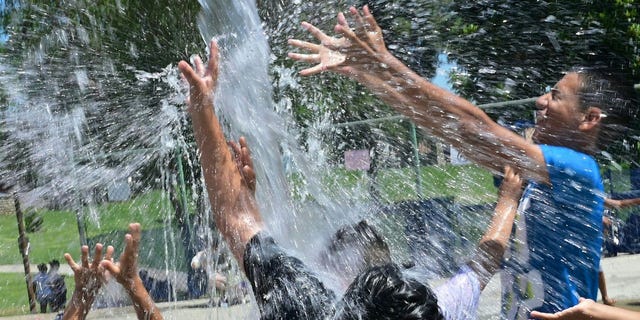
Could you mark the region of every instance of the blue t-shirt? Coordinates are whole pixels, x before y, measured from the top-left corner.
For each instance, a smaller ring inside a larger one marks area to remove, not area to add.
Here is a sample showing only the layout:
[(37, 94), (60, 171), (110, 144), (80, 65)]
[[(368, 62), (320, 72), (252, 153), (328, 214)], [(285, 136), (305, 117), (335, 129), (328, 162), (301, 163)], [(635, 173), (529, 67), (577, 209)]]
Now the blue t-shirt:
[(509, 253), (505, 257), (505, 269), (502, 276), (503, 282), (502, 311), (504, 319), (526, 319), (531, 310), (554, 313), (578, 304), (579, 296), (596, 300), (598, 289), (598, 273), (602, 240), (602, 218), (604, 202), (604, 189), (597, 162), (591, 156), (563, 147), (541, 145), (551, 184), (539, 183), (529, 183), (520, 202), (519, 212)]

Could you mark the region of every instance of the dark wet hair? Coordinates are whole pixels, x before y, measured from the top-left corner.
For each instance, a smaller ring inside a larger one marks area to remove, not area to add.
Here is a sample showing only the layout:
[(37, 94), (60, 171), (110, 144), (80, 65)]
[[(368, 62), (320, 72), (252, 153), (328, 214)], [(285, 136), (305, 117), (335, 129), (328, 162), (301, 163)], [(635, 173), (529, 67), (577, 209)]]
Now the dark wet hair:
[(58, 267), (60, 266), (60, 264), (58, 260), (56, 259), (49, 261), (49, 266), (50, 264), (51, 268)]
[(444, 318), (437, 304), (437, 298), (430, 288), (415, 279), (404, 276), (400, 269), (396, 264), (392, 263), (373, 267), (358, 275), (347, 290), (343, 298), (337, 306), (335, 319), (345, 320), (358, 319), (412, 319), (443, 320)]
[(47, 268), (48, 269), (46, 264), (45, 263), (41, 263), (37, 265), (37, 267), (39, 271), (45, 273), (43, 272), (47, 272)]
[(590, 107), (598, 107), (605, 116), (600, 121), (601, 127), (598, 144), (599, 149), (605, 149), (606, 146), (616, 141), (629, 132), (632, 125), (634, 125), (638, 117), (638, 108), (635, 94), (632, 84), (626, 82), (622, 77), (606, 71), (606, 69), (597, 67), (590, 68), (584, 67), (572, 67), (571, 72), (577, 73), (581, 78), (580, 86), (578, 94), (580, 98), (582, 111)]
[(348, 249), (356, 250), (361, 253), (364, 258), (363, 265), (363, 269), (373, 266), (391, 262), (390, 251), (388, 245), (375, 229), (365, 220), (362, 220), (355, 224), (342, 227), (338, 229), (331, 239), (325, 251), (321, 254), (321, 258), (326, 262), (330, 261), (332, 257), (339, 257), (341, 251)]

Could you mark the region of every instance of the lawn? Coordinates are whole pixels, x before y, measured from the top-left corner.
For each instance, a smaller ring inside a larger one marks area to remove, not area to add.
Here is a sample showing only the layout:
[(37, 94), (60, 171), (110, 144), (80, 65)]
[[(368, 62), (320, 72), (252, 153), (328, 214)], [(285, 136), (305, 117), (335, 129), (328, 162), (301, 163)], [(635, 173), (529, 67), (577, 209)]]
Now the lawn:
[[(382, 203), (389, 204), (407, 200), (411, 200), (419, 198), (454, 197), (457, 202), (464, 204), (475, 204), (492, 202), (496, 200), (497, 189), (493, 185), (493, 179), (491, 173), (475, 165), (456, 166), (452, 165), (420, 167), (420, 177), (418, 181), (415, 169), (411, 167), (381, 170), (375, 179)], [(339, 168), (333, 170), (331, 174), (324, 177), (323, 184), (325, 191), (330, 195), (352, 190), (356, 197), (363, 197), (362, 192), (367, 192), (368, 188), (362, 186), (369, 186), (373, 181), (364, 171), (351, 171)]]
[[(24, 314), (28, 314), (29, 312), (27, 291), (23, 274), (13, 273), (0, 273), (0, 293), (0, 317)], [(65, 281), (67, 289), (67, 302), (71, 297), (75, 284), (73, 277), (69, 276), (65, 276)], [(37, 310), (39, 310), (39, 305), (37, 305)]]
[[(95, 243), (92, 238), (99, 239), (108, 244), (112, 243), (106, 235), (115, 235), (119, 238), (123, 237), (124, 233), (118, 231), (126, 230), (129, 222), (140, 222), (144, 229), (155, 229), (162, 228), (165, 220), (170, 221), (172, 209), (169, 208), (168, 203), (162, 196), (162, 192), (154, 191), (127, 202), (110, 203), (85, 209), (83, 219), (89, 243)], [(42, 229), (37, 232), (28, 234), (30, 242), (30, 263), (36, 264), (56, 259), (63, 261), (63, 254), (67, 252), (75, 254), (79, 252), (79, 245), (78, 226), (75, 213), (68, 211), (43, 210), (39, 212), (43, 220)], [(17, 239), (18, 235), (15, 216), (0, 216), (0, 264), (22, 264), (22, 258), (19, 253)], [(121, 249), (121, 245), (115, 248)]]
[[(184, 250), (179, 237), (179, 231), (173, 221), (173, 210), (164, 192), (152, 191), (128, 201), (90, 206), (84, 209), (81, 220), (85, 227), (90, 245), (99, 242), (115, 246), (118, 256), (123, 247), (123, 239), (128, 223), (133, 221), (140, 222), (143, 228), (143, 238), (140, 251), (140, 265), (150, 268), (180, 270), (184, 271), (187, 267), (186, 258), (180, 258)], [(489, 173), (474, 166), (447, 166), (442, 168), (434, 167), (421, 167), (421, 197), (453, 196), (464, 203), (484, 203), (494, 201), (496, 192)], [(44, 210), (39, 212), (43, 219), (42, 229), (35, 233), (29, 233), (30, 245), (30, 263), (35, 264), (57, 259), (64, 263), (63, 254), (68, 251), (76, 258), (79, 254), (79, 245), (78, 226), (75, 212)], [(387, 203), (416, 199), (418, 195), (414, 168), (383, 170), (377, 177), (381, 198)], [(19, 274), (0, 274), (0, 316), (28, 313), (27, 300), (23, 276)], [(323, 178), (322, 184), (330, 197), (332, 192), (350, 192), (356, 196), (368, 190), (369, 177), (361, 171), (349, 171), (337, 168)], [(13, 264), (23, 264), (18, 250), (16, 221), (15, 216), (0, 216), (0, 265)], [(397, 234), (397, 241), (401, 241), (403, 233), (400, 220), (390, 224), (401, 229), (383, 230)], [(67, 281), (73, 281), (72, 277), (67, 277)], [(67, 288), (73, 288), (72, 284)]]
[[(140, 222), (143, 227), (143, 236), (140, 252), (140, 265), (151, 268), (182, 270), (186, 268), (185, 259), (165, 258), (178, 256), (184, 251), (179, 239), (173, 238), (178, 232), (171, 222), (172, 210), (160, 191), (152, 191), (129, 201), (105, 204), (88, 208), (83, 213), (83, 219), (90, 245), (99, 242), (115, 246), (117, 256), (123, 248), (123, 241), (128, 223), (133, 221)], [(35, 233), (29, 233), (30, 245), (30, 263), (35, 264), (57, 259), (64, 265), (63, 253), (70, 252), (77, 260), (79, 256), (79, 241), (77, 220), (75, 213), (68, 211), (42, 210), (37, 213), (43, 217), (42, 229)], [(28, 313), (28, 304), (24, 276), (19, 273), (0, 273), (0, 316), (24, 314)], [(15, 216), (0, 216), (0, 265), (15, 264), (22, 265), (22, 259), (18, 249), (16, 220)], [(65, 277), (67, 288), (73, 288), (73, 277)], [(173, 231), (166, 231), (164, 225), (170, 225)]]

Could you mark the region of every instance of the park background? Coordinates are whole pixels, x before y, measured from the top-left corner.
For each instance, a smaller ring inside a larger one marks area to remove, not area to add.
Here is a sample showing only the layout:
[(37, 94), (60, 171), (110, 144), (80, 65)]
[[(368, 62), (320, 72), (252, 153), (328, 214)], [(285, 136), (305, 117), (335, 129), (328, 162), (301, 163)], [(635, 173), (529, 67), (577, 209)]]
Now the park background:
[[(0, 179), (15, 185), (29, 230), (29, 258), (33, 264), (61, 259), (64, 252), (77, 253), (80, 244), (105, 241), (119, 248), (128, 222), (140, 221), (145, 231), (144, 266), (168, 277), (180, 272), (192, 276), (186, 265), (197, 249), (203, 226), (209, 225), (195, 149), (176, 86), (175, 62), (197, 52), (204, 56), (206, 18), (234, 7), (234, 1), (60, 1), (3, 1), (2, 5), (0, 111)], [(361, 215), (375, 218), (375, 223), (395, 245), (394, 255), (397, 260), (446, 254), (446, 258), (429, 260), (435, 267), (428, 269), (438, 275), (465, 256), (488, 222), (496, 193), (492, 174), (465, 162), (451, 149), (399, 116), (353, 82), (327, 74), (305, 80), (294, 75), (301, 67), (286, 58), (286, 39), (306, 36), (299, 23), (305, 20), (331, 31), (337, 11), (347, 8), (347, 1), (312, 2), (265, 0), (254, 3), (269, 46), (268, 67), (271, 107), (289, 138), (277, 147), (276, 169), (284, 178), (274, 183), (265, 168), (260, 173), (259, 191), (282, 185), (295, 210), (306, 211), (329, 207), (333, 212), (355, 207), (354, 214), (327, 224), (328, 230)], [(383, 29), (390, 50), (422, 75), (483, 106), (490, 116), (517, 131), (533, 123), (532, 99), (549, 89), (565, 70), (574, 65), (606, 65), (630, 88), (640, 82), (638, 1), (476, 1), (369, 1)], [(631, 189), (630, 177), (638, 166), (637, 121), (631, 123), (627, 136), (598, 154), (609, 193), (628, 194)], [(0, 272), (0, 315), (14, 315), (29, 312), (23, 274)], [(21, 265), (12, 193), (6, 195), (4, 215), (0, 217), (0, 265)], [(411, 229), (409, 221), (436, 221), (435, 238), (417, 239), (423, 229)], [(410, 241), (426, 241), (437, 245), (433, 252), (414, 252)], [(281, 231), (303, 233), (318, 221), (302, 221)], [(633, 209), (614, 213), (623, 223), (634, 213)], [(434, 205), (441, 209), (436, 217), (423, 214)], [(263, 123), (250, 122), (244, 133)], [(171, 299), (184, 299), (189, 293), (182, 292)], [(272, 194), (258, 194), (264, 199)]]

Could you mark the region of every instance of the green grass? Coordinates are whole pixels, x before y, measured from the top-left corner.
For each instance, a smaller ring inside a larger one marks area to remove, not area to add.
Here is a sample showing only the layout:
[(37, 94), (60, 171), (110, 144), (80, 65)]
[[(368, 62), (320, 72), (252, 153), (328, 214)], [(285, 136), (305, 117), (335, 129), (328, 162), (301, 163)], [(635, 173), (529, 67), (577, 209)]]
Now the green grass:
[[(83, 213), (83, 221), (90, 245), (99, 242), (116, 247), (116, 255), (120, 254), (123, 248), (123, 239), (129, 222), (141, 222), (143, 229), (143, 237), (139, 257), (141, 266), (162, 269), (186, 270), (186, 258), (181, 258), (184, 251), (179, 236), (179, 231), (173, 222), (173, 209), (162, 191), (152, 191), (129, 201), (90, 206)], [(462, 203), (484, 203), (494, 201), (496, 192), (489, 173), (474, 166), (446, 166), (440, 167), (421, 167), (421, 196), (425, 198), (447, 196), (453, 196)], [(42, 229), (38, 232), (28, 234), (31, 243), (30, 262), (34, 264), (57, 259), (64, 263), (63, 254), (69, 251), (76, 259), (79, 255), (79, 241), (77, 221), (75, 213), (68, 211), (58, 211), (44, 210), (39, 212), (43, 219)], [(418, 195), (414, 168), (382, 170), (377, 177), (382, 200), (388, 203), (416, 199)], [(26, 290), (23, 276), (19, 274), (0, 274), (0, 316), (22, 314), (28, 313)], [(351, 196), (365, 198), (370, 178), (363, 171), (350, 171), (338, 168), (333, 170), (322, 179), (322, 186), (329, 196), (334, 192), (346, 192)], [(18, 249), (16, 220), (15, 216), (0, 216), (0, 264), (23, 264)], [(397, 228), (386, 230), (400, 242), (403, 232), (400, 221), (388, 221), (385, 225)], [(68, 288), (73, 288), (73, 277), (66, 277)], [(300, 181), (293, 181), (294, 188)], [(391, 219), (400, 219), (400, 217), (387, 217)]]
[[(121, 249), (120, 245), (124, 232), (130, 222), (140, 222), (144, 229), (162, 229), (165, 223), (170, 223), (173, 209), (169, 207), (168, 201), (162, 197), (162, 192), (154, 191), (126, 202), (110, 203), (86, 209), (84, 213), (84, 223), (87, 235), (90, 240), (95, 237), (106, 244), (115, 243), (117, 249)], [(63, 253), (68, 252), (75, 256), (79, 252), (80, 242), (78, 234), (78, 226), (75, 213), (68, 211), (43, 210), (39, 212), (43, 219), (42, 229), (38, 232), (26, 234), (30, 241), (30, 262), (35, 264), (56, 259), (63, 261)], [(18, 234), (15, 216), (0, 216), (0, 264), (22, 264), (22, 258), (19, 253), (17, 240)], [(89, 241), (91, 245), (97, 241)], [(114, 235), (110, 239), (109, 235)]]
[[(122, 252), (124, 236), (130, 222), (141, 222), (143, 229), (143, 235), (139, 258), (140, 265), (149, 268), (186, 270), (185, 259), (166, 257), (180, 257), (184, 251), (179, 238), (171, 238), (180, 233), (172, 223), (173, 210), (161, 191), (153, 191), (128, 201), (94, 206), (85, 210), (83, 219), (88, 238), (88, 242), (92, 245), (98, 242), (115, 246), (117, 256)], [(79, 260), (79, 241), (77, 220), (75, 213), (68, 211), (43, 210), (38, 212), (43, 218), (42, 229), (35, 233), (29, 233), (30, 245), (30, 263), (35, 264), (57, 259), (64, 263), (63, 254), (67, 251)], [(25, 314), (29, 312), (24, 276), (19, 273), (0, 274), (0, 316)], [(22, 264), (17, 242), (18, 235), (15, 216), (0, 216), (0, 264)], [(74, 284), (73, 277), (65, 277), (69, 298)], [(172, 226), (165, 231), (164, 225)]]
[[(495, 201), (497, 191), (493, 184), (492, 175), (486, 170), (474, 165), (455, 166), (451, 165), (420, 167), (420, 180), (417, 179), (415, 168), (406, 168), (381, 170), (376, 177), (379, 192), (384, 203), (391, 203), (420, 198), (428, 198), (453, 196), (458, 203), (469, 204), (487, 203)], [(352, 171), (339, 168), (333, 170), (323, 178), (323, 185), (328, 195), (336, 195), (336, 192), (350, 192), (357, 197), (363, 197), (362, 192), (367, 192), (368, 188), (362, 188), (363, 185), (368, 186), (371, 182), (366, 173), (361, 171)]]
[[(62, 255), (66, 252), (74, 252), (79, 251), (79, 240), (76, 221), (75, 214), (67, 211), (42, 211), (41, 213), (43, 220), (42, 228), (39, 232), (26, 234), (30, 241), (30, 262), (35, 264), (49, 261), (55, 259), (62, 261)], [(22, 258), (19, 252), (17, 240), (18, 236), (16, 216), (0, 216), (0, 264), (22, 264)]]
[[(0, 273), (0, 300), (0, 317), (29, 314), (29, 307), (28, 298), (25, 280), (23, 274), (15, 273)], [(65, 276), (65, 281), (67, 289), (67, 301), (69, 301), (73, 292), (75, 283), (73, 277)], [(39, 312), (39, 305), (37, 305), (37, 309)]]

